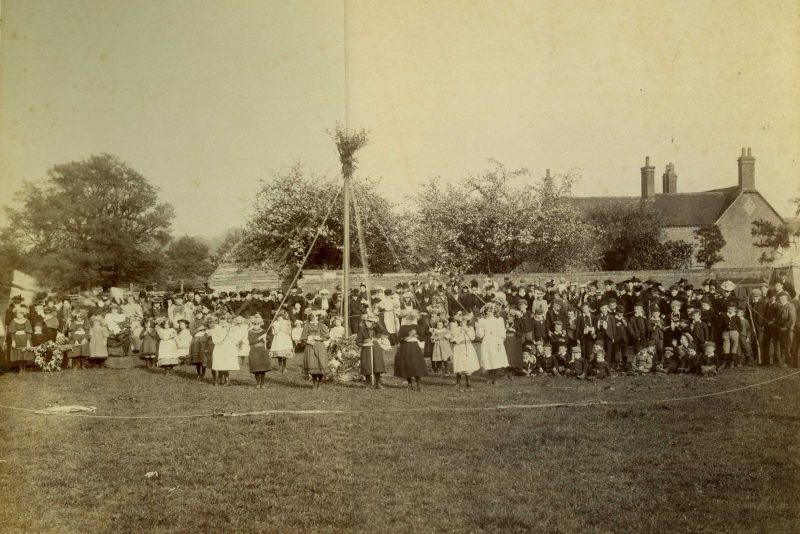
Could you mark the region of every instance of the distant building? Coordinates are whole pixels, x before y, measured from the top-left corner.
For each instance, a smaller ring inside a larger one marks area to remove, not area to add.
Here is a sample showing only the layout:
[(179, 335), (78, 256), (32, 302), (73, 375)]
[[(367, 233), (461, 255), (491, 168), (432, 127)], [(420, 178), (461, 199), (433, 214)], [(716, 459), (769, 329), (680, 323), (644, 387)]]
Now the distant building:
[(750, 148), (744, 148), (738, 160), (738, 184), (730, 187), (700, 192), (678, 193), (676, 167), (669, 162), (662, 177), (662, 193), (656, 193), (655, 182), (655, 167), (651, 166), (649, 156), (645, 160), (645, 166), (641, 168), (641, 197), (576, 197), (572, 199), (576, 207), (583, 211), (635, 204), (642, 201), (651, 202), (662, 217), (665, 227), (664, 240), (681, 240), (696, 244), (693, 231), (705, 225), (716, 224), (720, 229), (726, 241), (726, 245), (720, 253), (725, 259), (714, 267), (747, 267), (758, 266), (762, 250), (754, 246), (751, 231), (753, 221), (763, 219), (777, 225), (786, 222), (757, 190), (755, 182), (755, 161)]

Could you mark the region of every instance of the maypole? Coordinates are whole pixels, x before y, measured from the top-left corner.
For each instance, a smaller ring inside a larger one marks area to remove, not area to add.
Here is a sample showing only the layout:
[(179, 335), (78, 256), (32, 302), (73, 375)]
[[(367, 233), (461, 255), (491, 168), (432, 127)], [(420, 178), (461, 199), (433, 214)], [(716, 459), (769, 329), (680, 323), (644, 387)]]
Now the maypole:
[(342, 174), (344, 181), (344, 227), (343, 260), (342, 308), (345, 331), (349, 335), (351, 331), (349, 317), (349, 286), (350, 264), (350, 213), (351, 181), (356, 163), (355, 152), (367, 144), (367, 134), (365, 130), (354, 130), (338, 125), (333, 133), (333, 138), (337, 148), (342, 166)]

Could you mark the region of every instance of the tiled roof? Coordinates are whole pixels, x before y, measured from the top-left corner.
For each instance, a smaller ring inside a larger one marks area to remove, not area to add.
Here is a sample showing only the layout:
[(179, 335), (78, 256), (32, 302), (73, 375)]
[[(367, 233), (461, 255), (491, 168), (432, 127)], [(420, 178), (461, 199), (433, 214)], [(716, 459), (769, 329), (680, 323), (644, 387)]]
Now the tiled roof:
[[(701, 226), (715, 223), (719, 217), (738, 196), (739, 188), (735, 186), (727, 188), (700, 192), (661, 194), (656, 194), (653, 200), (655, 207), (661, 215), (665, 226)], [(573, 197), (569, 201), (580, 211), (589, 212), (599, 209), (613, 209), (617, 207), (633, 206), (641, 201), (641, 197)]]

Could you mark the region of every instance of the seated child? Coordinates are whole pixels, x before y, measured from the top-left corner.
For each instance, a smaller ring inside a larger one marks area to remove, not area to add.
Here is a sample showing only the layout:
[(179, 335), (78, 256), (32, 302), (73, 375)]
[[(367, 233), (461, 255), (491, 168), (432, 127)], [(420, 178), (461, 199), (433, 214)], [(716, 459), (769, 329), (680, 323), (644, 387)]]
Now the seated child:
[(565, 374), (567, 372), (569, 365), (569, 355), (568, 355), (566, 342), (558, 345), (556, 349), (555, 359), (556, 357), (556, 364), (558, 369), (561, 374)]
[(537, 357), (534, 343), (530, 341), (525, 341), (522, 346), (522, 356), (525, 367), (523, 371), (528, 377), (535, 374), (541, 372), (541, 367)]
[(687, 349), (686, 354), (685, 362), (686, 368), (686, 372), (701, 374), (701, 363), (696, 350), (694, 346), (691, 346)]
[(636, 375), (643, 375), (650, 374), (653, 370), (654, 352), (654, 348), (652, 345), (643, 347), (635, 356), (633, 364), (633, 373)]
[(567, 375), (575, 377), (579, 379), (583, 379), (585, 375), (586, 369), (585, 361), (582, 357), (580, 346), (577, 345), (572, 347), (571, 352), (571, 357), (568, 363)]
[(552, 351), (552, 347), (548, 344), (543, 346), (543, 353), (541, 361), (541, 367), (544, 373), (554, 376), (560, 376), (561, 373), (559, 372), (557, 363), (556, 358)]
[(610, 376), (610, 368), (605, 358), (605, 351), (601, 344), (595, 344), (592, 352), (589, 357), (586, 368), (585, 376), (589, 377), (606, 378)]
[(702, 376), (708, 377), (717, 376), (717, 358), (715, 353), (716, 347), (715, 343), (712, 341), (708, 341), (703, 345), (704, 352), (702, 356), (700, 356), (700, 369)]
[(661, 374), (677, 373), (678, 371), (680, 363), (675, 350), (672, 346), (666, 346), (663, 350), (663, 355), (662, 360), (656, 363), (656, 373)]

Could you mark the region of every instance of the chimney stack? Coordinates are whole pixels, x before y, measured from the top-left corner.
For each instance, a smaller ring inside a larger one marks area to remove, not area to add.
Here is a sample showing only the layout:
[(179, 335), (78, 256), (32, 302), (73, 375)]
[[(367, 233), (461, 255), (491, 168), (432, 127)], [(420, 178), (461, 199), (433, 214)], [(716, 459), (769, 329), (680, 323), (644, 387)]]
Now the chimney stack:
[(751, 148), (745, 149), (743, 146), (741, 157), (738, 158), (738, 171), (739, 189), (744, 191), (747, 190), (755, 190), (755, 159), (752, 155)]
[(666, 165), (665, 173), (662, 176), (662, 192), (665, 194), (673, 193), (677, 193), (677, 176), (674, 169), (674, 164), (671, 162)]
[(647, 155), (645, 162), (645, 166), (641, 168), (641, 179), (642, 199), (650, 199), (655, 197), (655, 188), (654, 175), (655, 167), (650, 166), (650, 159)]

